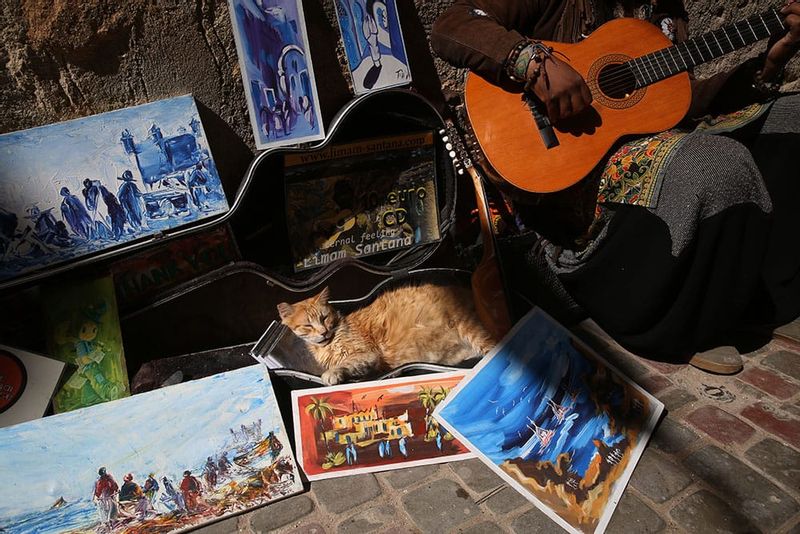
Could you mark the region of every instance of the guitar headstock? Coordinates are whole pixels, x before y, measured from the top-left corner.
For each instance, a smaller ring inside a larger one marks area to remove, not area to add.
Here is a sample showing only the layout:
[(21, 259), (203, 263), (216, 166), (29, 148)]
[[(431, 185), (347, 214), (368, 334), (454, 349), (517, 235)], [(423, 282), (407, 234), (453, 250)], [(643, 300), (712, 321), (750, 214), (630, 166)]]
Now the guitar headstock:
[(465, 170), (473, 167), (473, 161), (470, 151), (467, 147), (468, 140), (464, 139), (468, 137), (464, 132), (460, 130), (452, 119), (446, 119), (444, 128), (439, 131), (441, 138), (458, 174), (463, 175)]

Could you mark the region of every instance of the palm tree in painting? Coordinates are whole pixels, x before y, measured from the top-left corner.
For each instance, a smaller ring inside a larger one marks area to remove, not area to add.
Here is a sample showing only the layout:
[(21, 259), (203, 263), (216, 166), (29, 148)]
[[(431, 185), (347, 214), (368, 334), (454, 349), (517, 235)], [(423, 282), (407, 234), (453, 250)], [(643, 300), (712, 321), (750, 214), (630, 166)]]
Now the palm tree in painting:
[(324, 422), (325, 418), (333, 414), (333, 407), (327, 401), (327, 397), (314, 398), (316, 397), (311, 397), (311, 402), (305, 406), (306, 413), (310, 415), (318, 422), (325, 445), (326, 450), (330, 451), (324, 426)]
[(418, 395), (419, 400), (426, 412), (425, 418), (426, 422), (426, 441), (430, 439), (434, 439), (438, 428), (438, 424), (431, 415), (437, 405), (446, 397), (448, 390), (441, 385), (437, 388), (431, 387), (421, 386)]

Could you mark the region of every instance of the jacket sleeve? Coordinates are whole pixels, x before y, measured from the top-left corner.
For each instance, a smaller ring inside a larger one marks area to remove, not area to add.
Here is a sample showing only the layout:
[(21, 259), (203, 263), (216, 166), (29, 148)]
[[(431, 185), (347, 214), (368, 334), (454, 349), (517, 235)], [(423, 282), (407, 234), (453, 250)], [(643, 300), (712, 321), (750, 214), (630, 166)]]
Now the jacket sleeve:
[(457, 67), (468, 68), (496, 83), (501, 80), (505, 62), (512, 49), (525, 38), (523, 34), (528, 32), (535, 22), (540, 12), (540, 0), (456, 0), (436, 21), (432, 27), (431, 38), (432, 47), (438, 56)]

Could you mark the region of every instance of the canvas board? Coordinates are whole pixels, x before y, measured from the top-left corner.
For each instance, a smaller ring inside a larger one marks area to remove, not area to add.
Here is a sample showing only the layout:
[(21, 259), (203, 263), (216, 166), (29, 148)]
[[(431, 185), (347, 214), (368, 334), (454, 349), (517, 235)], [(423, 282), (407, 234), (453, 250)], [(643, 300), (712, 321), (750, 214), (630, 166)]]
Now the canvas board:
[(292, 391), (292, 403), (296, 454), (301, 467), (309, 480), (316, 480), (454, 461), (472, 457), (467, 448), (431, 417), (435, 405), (442, 401), (464, 376), (465, 370)]
[(186, 225), (228, 211), (228, 205), (194, 99), (190, 94), (174, 98), (41, 127), (0, 135), (0, 281), (114, 247), (124, 243)]
[(411, 84), (411, 73), (395, 0), (336, 0), (337, 18), (353, 83), (354, 91), (357, 95), (384, 88)]
[(110, 275), (93, 278), (74, 279), (71, 283), (55, 282), (43, 286), (43, 314), (47, 352), (53, 357), (74, 366), (53, 398), (54, 413), (60, 413), (126, 397), (130, 394), (124, 348), (114, 285)]
[[(92, 533), (177, 532), (263, 505), (303, 490), (267, 372), (261, 364), (256, 365), (149, 392), (92, 407), (0, 429), (0, 471), (4, 476), (0, 489), (0, 525), (6, 534), (85, 532)], [(147, 478), (151, 473), (159, 488), (148, 493)], [(114, 480), (113, 484), (99, 474), (102, 467)], [(124, 483), (129, 474), (139, 491)], [(133, 494), (133, 500), (122, 499)]]
[(540, 309), (535, 308), (519, 322), (499, 345), (483, 359), (435, 411), (434, 416), (502, 478), (563, 528), (572, 533), (603, 533), (663, 409), (664, 405), (622, 374)]
[(45, 413), (65, 367), (63, 362), (16, 348), (0, 345), (0, 427), (10, 426), (42, 417)]
[(282, 146), (324, 139), (324, 129), (301, 0), (228, 0), (228, 4), (251, 123), (257, 148), (264, 149), (275, 146)]

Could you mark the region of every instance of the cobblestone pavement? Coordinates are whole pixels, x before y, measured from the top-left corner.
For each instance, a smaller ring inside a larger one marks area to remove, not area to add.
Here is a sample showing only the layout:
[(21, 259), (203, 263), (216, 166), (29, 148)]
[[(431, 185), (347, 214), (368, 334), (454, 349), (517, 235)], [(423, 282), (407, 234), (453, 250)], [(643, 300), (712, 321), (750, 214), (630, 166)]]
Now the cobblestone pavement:
[[(777, 332), (769, 344), (745, 356), (745, 370), (734, 376), (715, 376), (684, 365), (674, 365), (644, 360), (625, 351), (590, 323), (581, 324), (575, 331), (613, 364), (665, 403), (667, 411), (642, 457), (606, 532), (611, 533), (708, 532), (800, 534), (800, 340), (800, 321)], [(560, 528), (475, 458), (459, 462), (314, 482), (306, 493), (200, 530), (205, 534), (250, 533), (403, 533), (412, 532), (435, 533), (459, 532), (471, 534), (561, 532)]]

